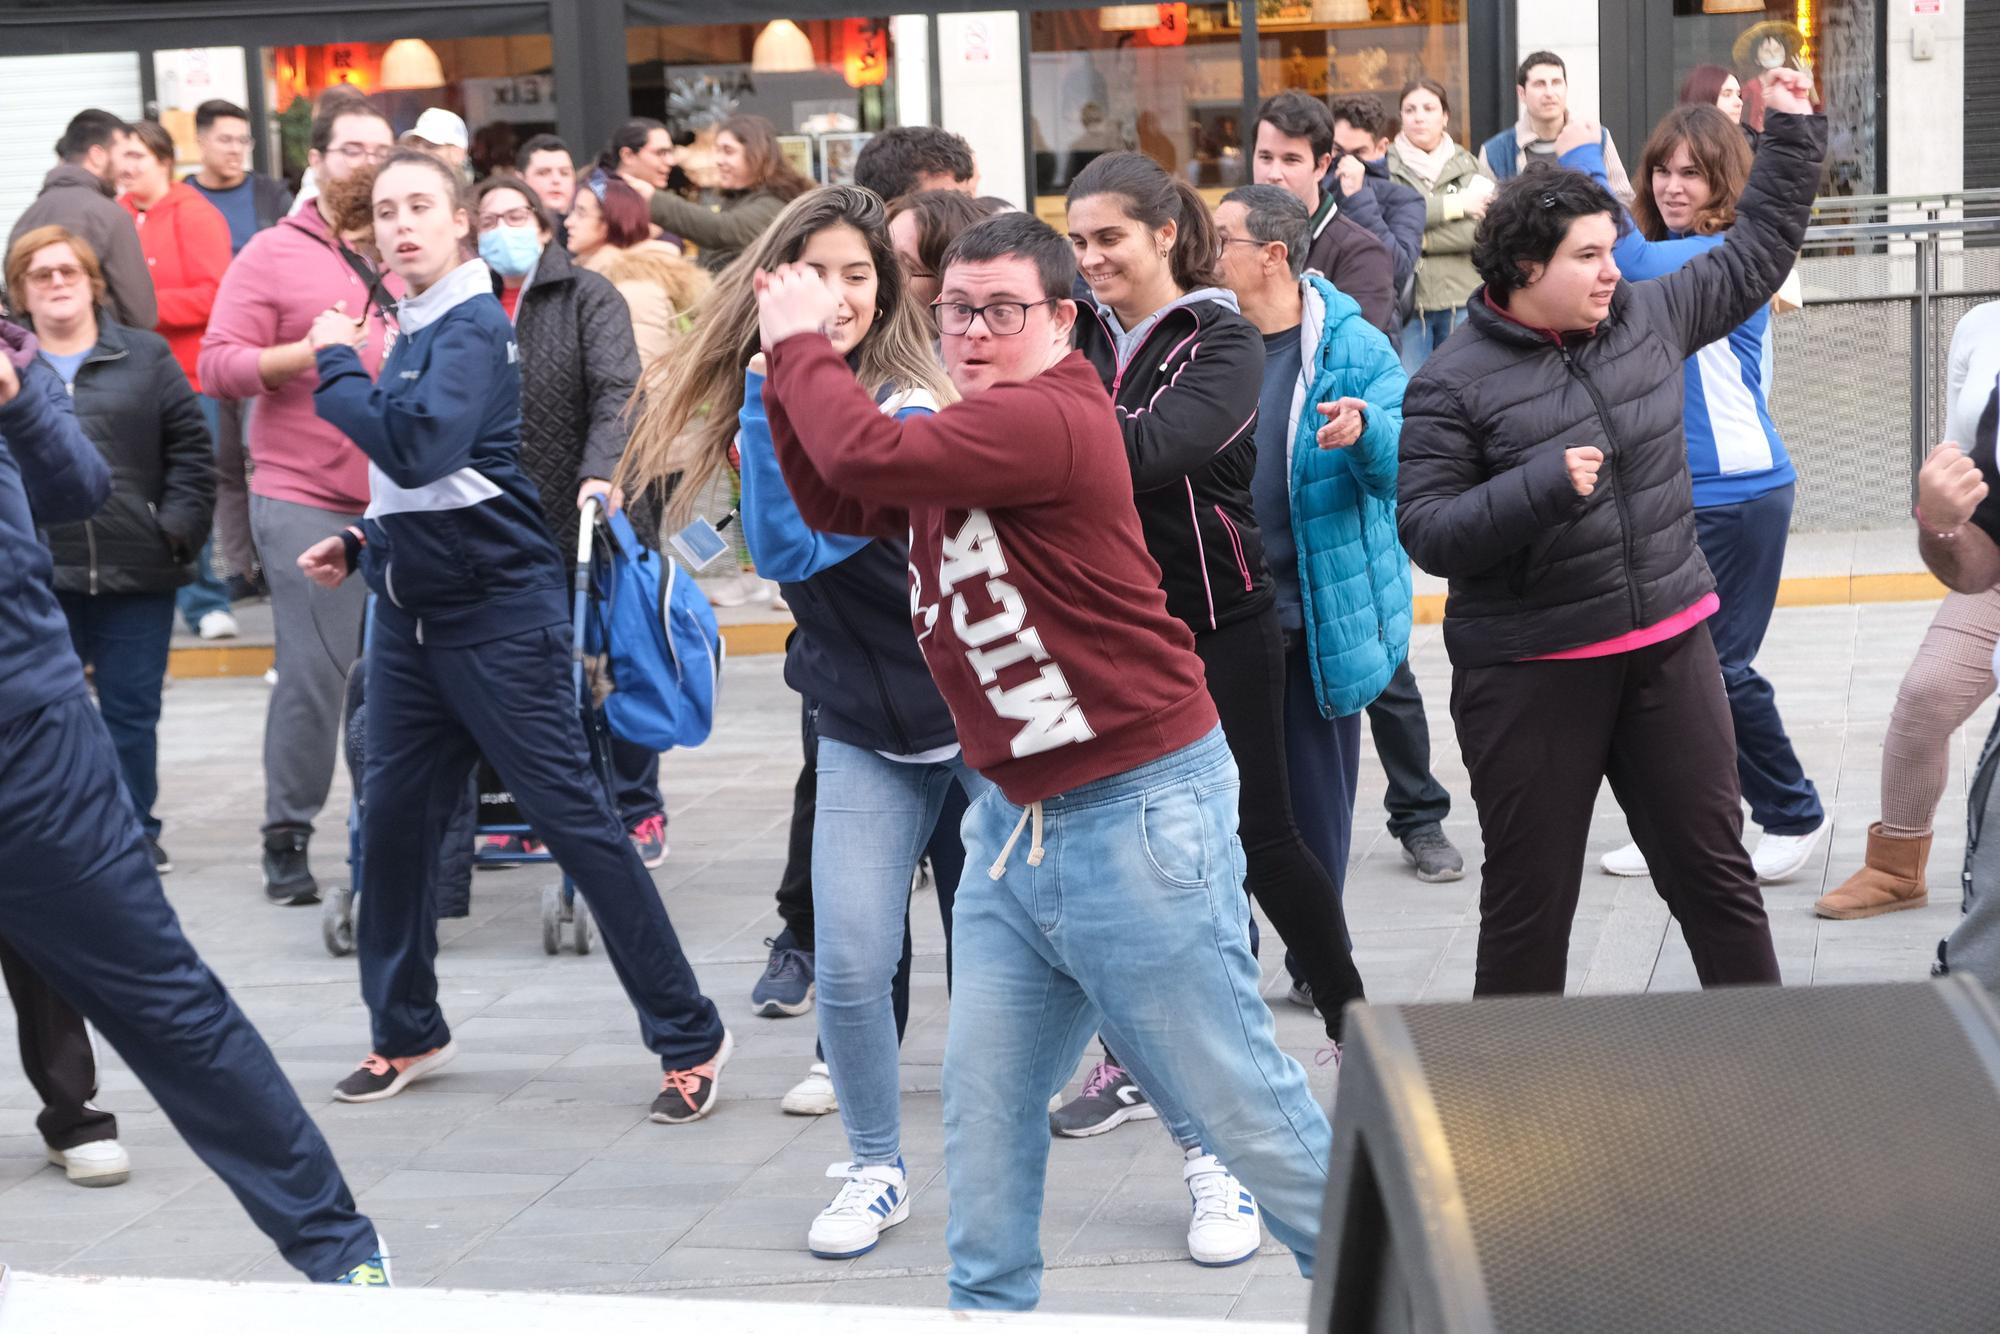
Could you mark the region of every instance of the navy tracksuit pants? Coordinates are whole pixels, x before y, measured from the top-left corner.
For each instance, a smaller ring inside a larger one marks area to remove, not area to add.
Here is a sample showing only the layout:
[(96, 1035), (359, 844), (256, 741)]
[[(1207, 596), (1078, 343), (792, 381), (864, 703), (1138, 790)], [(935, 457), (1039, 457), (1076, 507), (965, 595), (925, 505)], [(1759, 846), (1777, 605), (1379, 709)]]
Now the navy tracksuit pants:
[(368, 1259), (378, 1246), (372, 1223), (358, 1212), (330, 1150), (264, 1041), (189, 944), (162, 889), (124, 787), (109, 733), (87, 695), (80, 693), (0, 724), (0, 937), (112, 1044), (199, 1157), (223, 1179), (252, 1218), (293, 1266), (312, 1279), (329, 1280)]
[(355, 929), (363, 995), (371, 1013), (374, 1052), (389, 1058), (415, 1056), (445, 1044), (450, 1032), (437, 1000), (436, 855), (481, 754), (495, 768), (523, 815), (578, 887), (597, 923), (612, 966), (639, 1014), (642, 1037), (667, 1070), (693, 1067), (715, 1056), (723, 1040), (722, 1020), (696, 981), (657, 891), (593, 767), (572, 687), (569, 625), (535, 628), (469, 647), (418, 644), (402, 626), (378, 616), (367, 648), (367, 741), (364, 759), (361, 882)]

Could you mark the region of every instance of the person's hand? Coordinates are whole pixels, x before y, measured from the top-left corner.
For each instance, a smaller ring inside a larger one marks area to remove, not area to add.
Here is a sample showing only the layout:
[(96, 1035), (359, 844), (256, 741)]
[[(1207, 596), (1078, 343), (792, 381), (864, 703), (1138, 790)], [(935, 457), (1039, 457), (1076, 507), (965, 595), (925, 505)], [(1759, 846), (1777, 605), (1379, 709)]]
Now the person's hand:
[(1316, 432), (1316, 441), (1320, 449), (1336, 449), (1350, 447), (1360, 439), (1365, 425), (1365, 415), (1368, 405), (1365, 400), (1352, 397), (1344, 397), (1332, 402), (1323, 402), (1317, 405), (1318, 412), (1329, 420)]
[(1977, 464), (1955, 442), (1945, 442), (1932, 451), (1920, 469), (1917, 482), (1916, 518), (1923, 528), (1941, 534), (1952, 533), (1969, 521), (1977, 506), (1988, 496), (1989, 488)]
[(1596, 123), (1572, 118), (1563, 128), (1555, 142), (1555, 152), (1558, 158), (1576, 148), (1601, 142), (1601, 127)]
[(302, 573), (313, 583), (328, 589), (337, 588), (347, 577), (345, 542), (339, 534), (324, 539), (310, 547), (298, 557), (297, 564)]
[(1366, 165), (1360, 158), (1350, 154), (1342, 157), (1335, 167), (1336, 178), (1343, 196), (1353, 196), (1364, 187), (1366, 175)]
[(1804, 71), (1786, 68), (1767, 70), (1761, 78), (1763, 100), (1766, 110), (1804, 115), (1812, 114), (1812, 77)]
[(20, 379), (11, 361), (4, 353), (0, 353), (0, 405), (11, 402), (20, 390)]
[(1493, 191), (1461, 191), (1459, 195), (1463, 212), (1466, 216), (1475, 219), (1483, 219), (1488, 210), (1493, 195)]
[(761, 343), (766, 350), (799, 333), (824, 332), (838, 315), (839, 300), (817, 271), (803, 264), (793, 263), (779, 266), (775, 271), (754, 274), (754, 284), (757, 297)]
[(651, 197), (656, 191), (656, 187), (650, 181), (631, 173), (625, 172), (619, 172), (620, 178), (638, 193), (642, 199), (649, 202)]
[(1593, 446), (1568, 447), (1564, 452), (1564, 460), (1570, 485), (1580, 497), (1588, 497), (1594, 492), (1604, 455), (1600, 448)]
[(624, 496), (621, 489), (602, 479), (586, 478), (581, 482), (577, 496), (577, 505), (580, 511), (593, 495), (598, 498), (607, 516), (617, 514), (624, 506)]
[(765, 354), (760, 350), (752, 355), (747, 365), (747, 372), (761, 376), (767, 375), (767, 360)]
[(344, 345), (360, 349), (366, 345), (366, 331), (364, 323), (349, 316), (344, 299), (320, 314), (314, 321), (307, 336), (307, 342), (314, 352), (326, 347)]

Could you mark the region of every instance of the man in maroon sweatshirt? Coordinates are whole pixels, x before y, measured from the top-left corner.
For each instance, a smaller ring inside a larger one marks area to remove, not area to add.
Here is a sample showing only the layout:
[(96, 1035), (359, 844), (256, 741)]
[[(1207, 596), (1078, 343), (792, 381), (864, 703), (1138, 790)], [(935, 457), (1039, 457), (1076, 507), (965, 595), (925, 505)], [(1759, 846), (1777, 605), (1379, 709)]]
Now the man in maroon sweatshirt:
[(836, 299), (814, 272), (794, 264), (758, 278), (768, 417), (784, 476), (806, 522), (824, 531), (909, 538), (913, 622), (929, 667), (953, 713), (967, 762), (990, 781), (963, 823), (968, 871), (955, 905), (953, 1013), (943, 1075), (952, 1307), (1028, 1310), (1039, 1300), (1039, 1213), (1049, 1149), (1046, 1110), (1100, 1024), (1150, 1094), (1183, 1110), (1206, 1144), (1264, 1205), (1272, 1232), (1308, 1270), (1316, 1242), (1331, 1135), (1300, 1067), (1278, 1049), (1248, 943), (1242, 855), (1236, 839), (1238, 780), (1185, 625), (1167, 612), (1158, 569), (1143, 544), (1122, 438), (1097, 373), (1069, 347), (1075, 262), (1068, 242), (1030, 215), (1008, 213), (966, 231), (947, 254), (938, 317), (943, 358), (962, 400), (929, 417), (886, 418), (820, 330), (835, 318)]

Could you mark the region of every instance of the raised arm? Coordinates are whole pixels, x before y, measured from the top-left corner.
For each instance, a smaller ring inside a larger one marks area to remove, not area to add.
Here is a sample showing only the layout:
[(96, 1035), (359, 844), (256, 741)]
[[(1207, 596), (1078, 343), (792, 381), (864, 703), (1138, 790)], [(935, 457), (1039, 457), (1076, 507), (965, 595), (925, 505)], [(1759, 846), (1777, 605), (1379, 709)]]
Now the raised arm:
[(683, 237), (701, 246), (725, 249), (743, 249), (758, 239), (784, 207), (774, 196), (763, 193), (748, 196), (729, 209), (717, 211), (662, 189), (652, 192), (649, 207), (651, 219), (664, 230)]
[(411, 490), (435, 482), (466, 466), (479, 435), (485, 396), (499, 373), (513, 370), (498, 364), (498, 350), (472, 320), (448, 317), (436, 327), (428, 372), (413, 383), (382, 386), (371, 380), (354, 347), (341, 342), (320, 347), (317, 353), (319, 382), (313, 393), (316, 413), (347, 436), (398, 486)]
[(303, 337), (279, 344), (280, 302), (287, 294), (271, 267), (262, 262), (264, 236), (258, 236), (228, 268), (221, 281), (198, 358), (197, 371), (204, 388), (216, 397), (248, 400), (269, 392), (313, 367), (313, 349)]
[(739, 412), (738, 450), (741, 464), (741, 513), (745, 539), (759, 573), (782, 583), (800, 581), (840, 563), (868, 545), (868, 538), (817, 532), (805, 519), (787, 486), (774, 445), (764, 403), (765, 377), (755, 369), (746, 372), (742, 407)]

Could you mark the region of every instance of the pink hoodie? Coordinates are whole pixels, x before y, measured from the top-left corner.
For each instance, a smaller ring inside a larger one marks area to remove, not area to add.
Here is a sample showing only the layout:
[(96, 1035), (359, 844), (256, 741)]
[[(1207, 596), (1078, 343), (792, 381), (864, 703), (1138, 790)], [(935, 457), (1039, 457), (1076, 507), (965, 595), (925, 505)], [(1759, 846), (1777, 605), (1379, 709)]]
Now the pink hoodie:
[[(218, 397), (255, 401), (249, 414), (248, 449), (254, 470), (249, 488), (257, 495), (327, 510), (359, 514), (369, 499), (366, 459), (355, 445), (316, 414), (312, 400), (318, 377), (312, 368), (274, 388), (266, 386), (256, 367), (261, 350), (304, 338), (318, 315), (342, 300), (351, 314), (368, 307), (368, 288), (336, 247), (330, 228), (317, 207), (308, 207), (253, 237), (225, 272), (199, 353), (198, 368), (204, 390)], [(379, 311), (371, 308), (363, 363), (371, 376), (378, 372), (390, 336)], [(390, 292), (399, 294), (401, 285), (392, 278)]]

